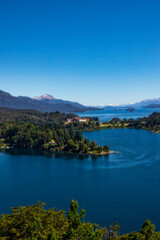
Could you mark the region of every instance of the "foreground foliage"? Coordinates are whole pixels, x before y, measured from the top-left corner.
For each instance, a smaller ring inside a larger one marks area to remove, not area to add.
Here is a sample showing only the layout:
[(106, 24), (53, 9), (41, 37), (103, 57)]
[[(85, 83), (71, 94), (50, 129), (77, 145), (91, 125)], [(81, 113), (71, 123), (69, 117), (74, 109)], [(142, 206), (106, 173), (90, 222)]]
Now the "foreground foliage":
[(59, 211), (53, 208), (54, 209), (44, 210), (44, 204), (40, 202), (37, 204), (25, 207), (20, 207), (12, 208), (12, 213), (10, 214), (2, 215), (0, 219), (0, 237), (6, 237), (6, 239), (48, 239), (52, 240), (61, 239), (93, 239), (97, 240), (101, 238), (108, 231), (104, 228), (100, 228), (97, 224), (86, 223), (82, 220), (85, 216), (85, 210), (81, 209), (80, 214), (78, 211), (78, 203), (72, 200), (68, 214), (61, 210)]
[(36, 204), (30, 206), (22, 207), (19, 206), (12, 208), (12, 213), (10, 214), (2, 215), (0, 219), (0, 239), (12, 240), (19, 239), (24, 239), (39, 240), (43, 239), (50, 240), (59, 240), (57, 239), (66, 240), (68, 239), (73, 240), (86, 240), (84, 239), (93, 240), (107, 239), (124, 240), (156, 240), (160, 239), (160, 233), (155, 231), (155, 227), (150, 221), (146, 220), (139, 232), (133, 232), (119, 237), (119, 227), (117, 223), (110, 227), (108, 231), (105, 227), (103, 228), (99, 227), (99, 225), (88, 222), (87, 223), (83, 220), (85, 217), (85, 210), (81, 209), (79, 213), (78, 209), (78, 205), (77, 201), (72, 200), (69, 211), (67, 214), (62, 210), (56, 210), (55, 208), (47, 210), (44, 209), (44, 203), (40, 202)]

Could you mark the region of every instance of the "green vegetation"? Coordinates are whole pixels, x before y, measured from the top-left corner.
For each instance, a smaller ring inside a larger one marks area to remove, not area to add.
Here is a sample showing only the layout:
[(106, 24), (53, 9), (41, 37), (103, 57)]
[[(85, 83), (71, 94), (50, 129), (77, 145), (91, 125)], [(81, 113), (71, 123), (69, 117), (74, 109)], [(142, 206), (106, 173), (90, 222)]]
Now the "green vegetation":
[(37, 111), (33, 110), (16, 110), (12, 109), (0, 108), (0, 148), (17, 148), (40, 149), (58, 152), (62, 151), (66, 152), (88, 154), (100, 155), (104, 155), (110, 153), (109, 148), (107, 145), (103, 147), (97, 145), (97, 144), (94, 140), (90, 143), (88, 139), (84, 139), (80, 131), (86, 131), (97, 130), (105, 128), (139, 128), (149, 130), (156, 132), (160, 132), (160, 113), (154, 113), (147, 117), (137, 119), (121, 120), (118, 118), (114, 118), (108, 122), (104, 122), (100, 124), (98, 118), (88, 118), (84, 121), (80, 121), (79, 117), (74, 114), (66, 114), (57, 112), (51, 113), (41, 113)]
[(160, 232), (155, 232), (155, 227), (150, 221), (146, 220), (143, 225), (139, 232), (134, 232), (120, 236), (119, 232), (120, 228), (116, 222), (108, 230), (104, 227), (102, 228), (97, 224), (93, 224), (84, 220), (86, 211), (82, 208), (79, 212), (78, 202), (73, 200), (72, 201), (68, 213), (62, 210), (57, 210), (54, 208), (47, 210), (44, 209), (44, 203), (40, 202), (36, 204), (24, 207), (18, 206), (12, 208), (11, 214), (3, 214), (0, 218), (0, 239), (7, 240), (17, 240), (15, 239), (24, 240), (88, 240), (128, 240), (156, 240), (160, 239)]
[(66, 121), (67, 119), (72, 118), (78, 116), (74, 114), (66, 114), (58, 112), (44, 113), (34, 110), (23, 110), (4, 108), (0, 107), (0, 123), (7, 122), (23, 122), (32, 123), (36, 125), (41, 125), (45, 124), (54, 126), (55, 125), (63, 125)]
[(68, 119), (73, 119), (79, 116), (76, 116), (78, 115), (72, 113), (68, 114), (58, 112), (44, 113), (34, 110), (21, 110), (5, 108), (0, 107), (0, 123), (3, 123), (7, 122), (11, 123), (15, 122), (24, 123), (32, 123), (37, 126), (48, 125), (46, 126), (57, 127), (61, 127), (69, 129), (70, 128), (75, 129), (73, 130), (87, 131), (100, 129), (99, 124), (100, 126), (98, 118), (88, 118), (88, 121), (84, 122), (74, 121), (72, 123), (72, 121), (68, 124), (66, 124)]
[(109, 148), (106, 144), (104, 147), (98, 146), (94, 140), (91, 144), (88, 139), (84, 139), (80, 131), (88, 131), (93, 130), (100, 129), (99, 124), (98, 118), (87, 118), (87, 121), (83, 122), (79, 121), (79, 117), (75, 114), (66, 114), (58, 112), (46, 113), (42, 113), (38, 111), (32, 110), (19, 110), (4, 108), (0, 108), (0, 148), (17, 148), (40, 149), (47, 150), (57, 152), (62, 151), (67, 152), (88, 154), (103, 155), (109, 153)]
[(159, 133), (160, 131), (160, 113), (157, 113), (155, 112), (153, 113), (147, 117), (146, 117), (135, 119), (132, 118), (127, 120), (128, 119), (121, 120), (118, 118), (114, 118), (110, 121), (108, 122), (104, 122), (100, 124), (101, 129), (118, 128), (130, 128), (143, 129), (153, 131), (157, 133)]
[(27, 123), (21, 122), (23, 123), (12, 122), (14, 123), (0, 123), (0, 137), (1, 141), (0, 146), (2, 148), (17, 148), (36, 149), (40, 149), (54, 151), (58, 152), (62, 151), (75, 153), (96, 154), (94, 155), (105, 154), (109, 154), (109, 148), (106, 144), (103, 148), (96, 145), (98, 144), (94, 141), (90, 143), (88, 138), (83, 139), (83, 134), (79, 131), (75, 131), (71, 128), (60, 127), (60, 123), (54, 126), (44, 125), (35, 125), (32, 123)]
[[(84, 119), (88, 119), (84, 122), (78, 121), (72, 121), (69, 123), (66, 122), (65, 125), (66, 128), (71, 128), (75, 130), (83, 131), (87, 131), (100, 130), (100, 123), (98, 118), (96, 117), (88, 117)], [(78, 117), (79, 119), (78, 115), (76, 118)]]

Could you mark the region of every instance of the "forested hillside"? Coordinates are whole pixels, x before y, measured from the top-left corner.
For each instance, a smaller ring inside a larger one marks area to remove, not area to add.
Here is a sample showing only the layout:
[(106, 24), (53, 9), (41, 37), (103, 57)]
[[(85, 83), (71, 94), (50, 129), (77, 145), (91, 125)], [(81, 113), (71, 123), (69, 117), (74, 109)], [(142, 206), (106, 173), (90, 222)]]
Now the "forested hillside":
[(60, 125), (64, 124), (64, 123), (67, 119), (72, 118), (78, 116), (75, 114), (67, 114), (58, 112), (46, 113), (42, 113), (38, 111), (34, 110), (22, 110), (7, 108), (0, 107), (0, 122), (17, 122), (15, 121), (22, 122), (27, 122), (37, 124), (52, 124), (59, 123)]
[(53, 103), (52, 105), (51, 102), (41, 101), (28, 97), (20, 96), (17, 97), (13, 96), (10, 94), (1, 90), (0, 91), (0, 107), (3, 107), (17, 109), (30, 109), (37, 110), (41, 112), (54, 112), (56, 111), (68, 113), (73, 112), (82, 112), (89, 111), (100, 110), (97, 108), (87, 107), (83, 105), (77, 103), (77, 104), (67, 101), (55, 101), (54, 105)]

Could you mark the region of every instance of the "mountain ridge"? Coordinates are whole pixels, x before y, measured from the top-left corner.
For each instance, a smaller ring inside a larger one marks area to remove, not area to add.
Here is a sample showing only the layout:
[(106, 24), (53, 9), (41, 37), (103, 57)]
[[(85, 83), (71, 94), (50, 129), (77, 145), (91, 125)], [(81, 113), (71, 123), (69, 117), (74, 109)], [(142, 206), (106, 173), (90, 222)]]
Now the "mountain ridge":
[(69, 112), (81, 112), (98, 110), (97, 108), (87, 107), (77, 103), (77, 106), (73, 104), (69, 101), (60, 101), (53, 103), (52, 105), (50, 101), (55, 101), (52, 99), (44, 99), (45, 101), (38, 100), (25, 96), (19, 96), (17, 97), (13, 96), (9, 93), (0, 90), (0, 106), (3, 107), (17, 109), (26, 109), (37, 110), (44, 113), (45, 112), (54, 112), (56, 111), (68, 113)]
[(147, 99), (137, 102), (128, 104), (118, 105), (112, 105), (114, 106), (107, 105), (103, 107), (103, 109), (107, 109), (122, 108), (128, 108), (132, 107), (137, 108), (152, 108), (150, 107), (156, 108), (156, 104), (157, 106), (160, 105), (160, 98), (154, 98), (152, 99)]
[(49, 94), (44, 94), (46, 95), (43, 95), (39, 97), (35, 97), (32, 99), (35, 99), (44, 103), (48, 103), (56, 105), (54, 104), (70, 104), (77, 107), (84, 108), (85, 106), (77, 102), (68, 101), (68, 100), (57, 99), (53, 97), (53, 96)]

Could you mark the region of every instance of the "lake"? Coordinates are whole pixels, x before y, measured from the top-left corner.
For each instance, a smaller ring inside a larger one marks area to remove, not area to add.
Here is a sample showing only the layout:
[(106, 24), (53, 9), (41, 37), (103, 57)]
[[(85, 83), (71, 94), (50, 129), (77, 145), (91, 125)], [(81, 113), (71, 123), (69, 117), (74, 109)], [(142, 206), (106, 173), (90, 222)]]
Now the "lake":
[(125, 233), (130, 231), (139, 230), (146, 218), (150, 218), (160, 231), (159, 218), (160, 208), (160, 135), (148, 131), (135, 129), (104, 129), (104, 130), (82, 133), (91, 140), (96, 140), (99, 145), (109, 144), (111, 150), (115, 150), (117, 153), (104, 157), (84, 157), (83, 155), (65, 154), (56, 154), (37, 151), (9, 150), (0, 152), (0, 213), (4, 213), (9, 212), (9, 208), (17, 204), (22, 205), (32, 204), (38, 201), (42, 201), (48, 204), (45, 208), (56, 207), (68, 211), (71, 199), (78, 200), (80, 207), (84, 207), (87, 211), (87, 220), (98, 223), (107, 227), (115, 221), (117, 221), (121, 227), (121, 233)]
[(95, 111), (86, 112), (80, 113), (75, 113), (77, 114), (81, 117), (87, 117), (85, 116), (92, 117), (98, 117), (100, 121), (109, 121), (113, 118), (115, 117), (119, 117), (120, 119), (124, 119), (124, 118), (128, 119), (130, 118), (134, 118), (134, 119), (142, 117), (146, 117), (153, 113), (154, 112), (160, 112), (160, 108), (136, 108), (134, 112), (130, 112), (128, 111), (124, 108), (117, 108), (115, 109), (110, 109)]

